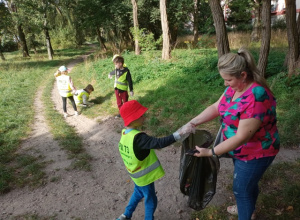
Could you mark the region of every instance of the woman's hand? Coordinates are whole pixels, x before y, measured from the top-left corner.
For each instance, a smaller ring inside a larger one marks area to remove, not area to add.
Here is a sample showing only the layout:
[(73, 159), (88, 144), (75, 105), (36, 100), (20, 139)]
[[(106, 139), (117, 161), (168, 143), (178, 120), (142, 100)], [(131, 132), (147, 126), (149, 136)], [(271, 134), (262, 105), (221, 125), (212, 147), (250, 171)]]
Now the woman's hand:
[(195, 147), (198, 152), (197, 154), (197, 152), (193, 154), (193, 156), (200, 157), (208, 157), (212, 156), (212, 150), (208, 148), (201, 148), (197, 146), (195, 146)]

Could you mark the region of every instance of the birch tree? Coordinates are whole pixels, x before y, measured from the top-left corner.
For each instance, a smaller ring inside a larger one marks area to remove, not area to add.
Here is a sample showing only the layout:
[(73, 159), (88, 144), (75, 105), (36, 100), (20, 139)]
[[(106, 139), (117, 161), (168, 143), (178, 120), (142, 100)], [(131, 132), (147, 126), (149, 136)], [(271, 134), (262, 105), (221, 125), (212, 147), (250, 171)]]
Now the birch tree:
[(171, 52), (170, 41), (169, 28), (167, 15), (166, 4), (166, 0), (160, 0), (160, 7), (161, 21), (163, 36), (163, 41), (162, 58), (163, 60), (167, 60), (171, 58)]
[(138, 16), (138, 11), (137, 0), (131, 0), (131, 1), (133, 8), (133, 16), (134, 28), (135, 38), (134, 36), (135, 42), (135, 53), (136, 55), (140, 55), (141, 51), (139, 44), (138, 34), (137, 33), (139, 29)]

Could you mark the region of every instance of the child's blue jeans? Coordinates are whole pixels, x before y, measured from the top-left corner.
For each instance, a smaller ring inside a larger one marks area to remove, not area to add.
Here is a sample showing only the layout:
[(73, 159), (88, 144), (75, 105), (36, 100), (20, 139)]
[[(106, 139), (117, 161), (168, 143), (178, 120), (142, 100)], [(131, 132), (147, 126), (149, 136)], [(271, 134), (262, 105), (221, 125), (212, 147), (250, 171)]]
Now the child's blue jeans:
[(250, 220), (251, 216), (255, 209), (255, 206), (259, 192), (258, 183), (261, 178), (266, 170), (271, 164), (275, 157), (275, 156), (271, 157), (266, 157), (252, 160), (248, 161), (242, 161), (237, 159), (233, 159), (234, 165), (233, 191), (236, 199), (238, 210), (238, 220)]
[(124, 214), (127, 218), (131, 218), (133, 213), (135, 210), (139, 202), (144, 198), (145, 210), (145, 220), (153, 220), (155, 216), (153, 216), (157, 206), (157, 195), (156, 197), (154, 182), (150, 184), (142, 187), (135, 185), (134, 191), (126, 208)]

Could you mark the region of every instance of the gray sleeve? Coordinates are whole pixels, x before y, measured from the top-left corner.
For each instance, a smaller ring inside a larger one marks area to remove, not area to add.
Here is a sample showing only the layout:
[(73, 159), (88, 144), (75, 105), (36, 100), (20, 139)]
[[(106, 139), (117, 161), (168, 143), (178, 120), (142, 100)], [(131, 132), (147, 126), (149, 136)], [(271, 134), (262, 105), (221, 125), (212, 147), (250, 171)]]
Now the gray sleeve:
[(88, 99), (86, 95), (82, 95), (83, 100), (83, 104), (87, 105), (88, 103)]

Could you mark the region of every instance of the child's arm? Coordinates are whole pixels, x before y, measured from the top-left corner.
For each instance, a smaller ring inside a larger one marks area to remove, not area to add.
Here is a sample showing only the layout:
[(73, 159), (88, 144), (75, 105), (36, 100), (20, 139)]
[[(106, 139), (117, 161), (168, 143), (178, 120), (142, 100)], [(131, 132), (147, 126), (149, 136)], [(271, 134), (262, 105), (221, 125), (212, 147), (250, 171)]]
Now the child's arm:
[(130, 95), (133, 96), (134, 95), (133, 88), (133, 84), (131, 75), (129, 70), (128, 68), (128, 72), (126, 76), (126, 79), (128, 83), (129, 87)]
[(76, 93), (76, 87), (75, 87), (71, 78), (70, 76), (69, 79), (70, 86), (74, 93), (75, 91)]
[(140, 133), (135, 136), (134, 141), (134, 146), (137, 147), (141, 149), (160, 149), (168, 146), (173, 143), (177, 141), (182, 141), (192, 133), (195, 131), (195, 127), (190, 123), (187, 123), (187, 124), (183, 126), (171, 135), (160, 138), (149, 136), (145, 133)]
[(59, 70), (55, 72), (54, 75), (56, 77), (60, 76), (61, 74), (61, 72)]
[(115, 76), (115, 70), (113, 71), (108, 74), (108, 78), (111, 79), (114, 74)]
[(88, 99), (87, 96), (83, 94), (82, 97), (83, 101), (83, 105), (88, 106), (88, 105), (92, 105), (95, 103), (89, 102), (88, 103)]
[(173, 134), (171, 135), (159, 138), (154, 137), (150, 136), (145, 133), (140, 133), (136, 135), (134, 139), (134, 146), (140, 149), (160, 149), (168, 146), (176, 142), (175, 138)]

